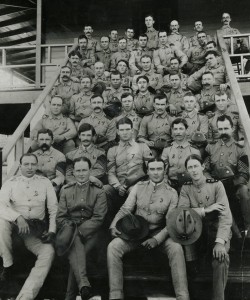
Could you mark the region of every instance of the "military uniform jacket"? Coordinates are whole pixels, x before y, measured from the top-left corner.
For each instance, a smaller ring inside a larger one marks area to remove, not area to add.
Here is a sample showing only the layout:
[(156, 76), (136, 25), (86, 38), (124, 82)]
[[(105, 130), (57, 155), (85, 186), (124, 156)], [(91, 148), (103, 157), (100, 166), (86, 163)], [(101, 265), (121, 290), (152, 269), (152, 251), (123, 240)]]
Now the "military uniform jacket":
[(169, 44), (173, 43), (177, 49), (179, 49), (185, 53), (187, 53), (187, 52), (189, 48), (189, 43), (187, 37), (184, 36), (179, 33), (171, 33), (168, 37), (168, 42)]
[(69, 140), (74, 138), (75, 136), (76, 138), (77, 132), (75, 126), (71, 119), (66, 117), (61, 114), (57, 116), (54, 116), (50, 114), (48, 115), (45, 114), (32, 131), (31, 134), (31, 138), (34, 140), (38, 139), (37, 138), (37, 134), (40, 129), (50, 129), (53, 133), (54, 137), (57, 136), (63, 136), (65, 140)]
[(229, 173), (229, 168), (234, 174), (234, 184), (236, 185), (243, 184), (247, 184), (249, 177), (249, 165), (248, 156), (246, 155), (244, 147), (238, 145), (232, 137), (230, 140), (225, 143), (224, 141), (220, 140), (214, 143), (208, 144), (206, 148), (207, 156), (204, 162), (205, 166), (205, 171), (213, 176), (216, 176), (217, 170), (224, 169), (226, 173)]
[(155, 30), (154, 28), (150, 28), (150, 30), (149, 28), (145, 34), (148, 36), (147, 47), (151, 50), (153, 50), (157, 48), (158, 46), (158, 41), (159, 43), (158, 36), (159, 31)]
[(215, 203), (219, 203), (224, 204), (225, 210), (220, 213), (217, 221), (213, 222), (211, 225), (217, 229), (216, 238), (215, 242), (222, 242), (223, 244), (228, 241), (231, 237), (232, 215), (229, 206), (228, 200), (223, 184), (219, 181), (212, 179), (207, 179), (204, 175), (202, 179), (198, 184), (189, 182), (183, 185), (180, 193), (178, 206), (189, 207), (193, 208), (203, 219), (204, 215), (204, 209), (210, 206)]
[(140, 71), (142, 70), (141, 63), (140, 61), (142, 56), (145, 55), (153, 56), (152, 55), (152, 50), (148, 50), (150, 49), (148, 47), (144, 48), (138, 47), (137, 49), (132, 51), (129, 60), (129, 66), (131, 70), (135, 72)]
[(101, 178), (106, 174), (107, 162), (105, 151), (102, 149), (97, 148), (96, 146), (92, 144), (88, 147), (87, 148), (83, 147), (80, 143), (80, 146), (76, 149), (67, 153), (66, 156), (67, 161), (66, 174), (66, 181), (67, 183), (71, 182), (75, 182), (75, 178), (73, 175), (73, 161), (78, 158), (84, 157), (88, 158), (91, 162), (92, 167), (91, 168), (90, 175), (99, 178)]
[(74, 121), (78, 121), (78, 122), (83, 118), (88, 117), (93, 111), (90, 104), (90, 99), (93, 94), (91, 91), (85, 92), (86, 91), (82, 91), (78, 94), (76, 94), (71, 97), (70, 102), (70, 110), (69, 117)]
[[(198, 37), (198, 32), (196, 32), (195, 35), (190, 37), (189, 39), (189, 43), (190, 47), (193, 47), (199, 45), (197, 35)], [(210, 41), (212, 41), (212, 37), (208, 34), (207, 35), (207, 39), (208, 43)]]
[(163, 151), (161, 157), (164, 161), (166, 165), (166, 172), (168, 176), (171, 180), (176, 180), (178, 179), (177, 174), (186, 174), (185, 163), (186, 158), (190, 155), (192, 154), (201, 155), (199, 150), (186, 141), (181, 144), (182, 145), (178, 144), (174, 141), (171, 145), (163, 149)]
[(49, 150), (45, 151), (43, 151), (40, 149), (34, 152), (38, 160), (38, 170), (39, 174), (41, 173), (42, 175), (46, 177), (57, 185), (62, 185), (64, 182), (65, 177), (66, 161), (65, 155), (51, 146)]
[(86, 75), (92, 77), (93, 77), (94, 72), (93, 74), (93, 71), (89, 68), (84, 68), (80, 63), (75, 66), (77, 67), (73, 66), (69, 61), (68, 64), (72, 71), (71, 76), (72, 80), (74, 78), (76, 78), (80, 80), (82, 76)]
[(151, 112), (153, 112), (154, 108), (153, 106), (154, 100), (154, 95), (148, 91), (144, 94), (140, 93), (140, 92), (134, 96), (134, 104), (136, 111), (139, 111), (143, 108), (141, 107), (145, 107)]
[(113, 147), (108, 150), (107, 159), (108, 157), (108, 178), (109, 184), (116, 188), (117, 187), (124, 184), (130, 187), (136, 181), (145, 175), (143, 168), (145, 162), (152, 158), (152, 154), (151, 151), (147, 145), (143, 143), (137, 143), (133, 140), (125, 143), (120, 141), (118, 145)]
[(131, 52), (137, 49), (138, 47), (138, 40), (136, 39), (127, 39), (127, 49)]
[(150, 181), (143, 181), (145, 182), (140, 182), (134, 186), (129, 195), (127, 199), (115, 217), (110, 227), (111, 228), (115, 228), (117, 221), (127, 214), (132, 213), (141, 216), (148, 221), (150, 230), (153, 236), (157, 241), (158, 245), (165, 241), (169, 237), (168, 230), (166, 225), (166, 221), (171, 210), (177, 206), (178, 200), (177, 192), (173, 189), (164, 181), (160, 183), (156, 184)]
[(126, 50), (119, 50), (111, 55), (111, 65), (110, 70), (112, 71), (116, 70), (116, 67), (119, 60), (124, 60), (128, 62), (130, 57), (130, 51), (129, 51), (125, 49)]
[(123, 111), (119, 116), (115, 118), (116, 122), (116, 123), (122, 118), (126, 117), (130, 119), (133, 123), (134, 134), (134, 138), (136, 138), (139, 131), (140, 124), (142, 119), (138, 116), (134, 110), (133, 110), (129, 112), (127, 112)]
[(101, 226), (103, 222), (105, 216), (107, 212), (107, 205), (106, 196), (104, 190), (97, 187), (93, 184), (89, 182), (81, 184), (75, 182), (64, 186), (61, 191), (60, 199), (59, 204), (56, 220), (59, 228), (66, 223), (74, 222), (78, 225), (78, 229), (84, 238), (88, 238), (98, 230)]
[(110, 71), (111, 63), (111, 57), (112, 53), (110, 49), (109, 48), (106, 50), (102, 49), (100, 52), (96, 52), (95, 54), (95, 58), (96, 62), (102, 62), (104, 64), (105, 70), (106, 71)]
[(154, 113), (148, 116), (144, 116), (141, 122), (138, 138), (144, 138), (147, 140), (156, 142), (158, 139), (162, 139), (168, 142), (171, 138), (169, 117), (166, 111), (163, 115), (159, 115), (154, 112)]
[(168, 103), (174, 105), (176, 108), (178, 112), (180, 112), (182, 111), (183, 103), (183, 96), (187, 92), (180, 87), (177, 89), (171, 89), (169, 93), (166, 93), (167, 99), (168, 99)]
[(187, 54), (189, 61), (190, 62), (194, 64), (200, 65), (200, 67), (205, 65), (206, 62), (205, 57), (206, 52), (206, 48), (199, 45), (192, 47), (188, 50)]
[(93, 79), (93, 87), (96, 83), (101, 82), (103, 82), (104, 83), (106, 87), (110, 87), (111, 83), (110, 81), (110, 77), (108, 76), (104, 73), (103, 75), (98, 77), (97, 74)]
[[(227, 35), (233, 35), (240, 34), (240, 31), (238, 29), (234, 28), (233, 28), (229, 25), (223, 25), (220, 29), (222, 32), (222, 36)], [(232, 39), (228, 38), (225, 38), (224, 40), (227, 47), (228, 52), (230, 53), (231, 49), (231, 44), (230, 40)], [(236, 39), (233, 39), (233, 43), (234, 51), (237, 46), (237, 44)]]
[[(185, 74), (180, 72), (179, 73), (181, 81), (181, 88), (185, 90), (187, 89), (187, 83), (188, 75)], [(170, 75), (168, 74), (164, 76), (163, 79), (164, 91), (166, 88), (170, 91), (172, 87), (170, 80)]]
[(118, 51), (118, 40), (115, 41), (111, 40), (110, 41), (109, 47), (112, 53), (114, 53)]
[(213, 104), (214, 104), (214, 96), (216, 93), (217, 92), (215, 88), (213, 86), (211, 89), (205, 90), (207, 89), (202, 89), (200, 92), (200, 94), (196, 94), (195, 96), (198, 104), (199, 104), (200, 110), (204, 109), (204, 108)]
[(138, 86), (136, 82), (136, 81), (138, 77), (144, 75), (142, 76), (147, 76), (149, 80), (149, 85), (156, 90), (157, 90), (161, 88), (163, 84), (163, 80), (162, 75), (156, 73), (152, 70), (146, 72), (143, 70), (139, 75), (135, 75), (133, 78), (132, 84), (132, 88), (135, 92), (136, 91), (138, 90)]
[(121, 97), (124, 92), (124, 90), (122, 86), (121, 86), (117, 89), (116, 89), (111, 86), (112, 87), (110, 87), (103, 92), (103, 95), (104, 101), (106, 104), (112, 102), (113, 102), (113, 98), (115, 97), (119, 99), (121, 102)]
[(95, 53), (93, 49), (83, 49), (79, 48), (78, 50), (82, 56), (81, 63), (84, 66), (92, 67), (94, 65), (95, 61), (95, 56), (94, 52)]
[(45, 220), (45, 210), (47, 205), (49, 215), (49, 232), (56, 232), (56, 216), (58, 205), (57, 198), (53, 187), (49, 179), (42, 176), (36, 175), (30, 178), (20, 175), (13, 177), (4, 183), (0, 192), (0, 218), (10, 222), (15, 222), (18, 217), (22, 216), (26, 219), (34, 219)]

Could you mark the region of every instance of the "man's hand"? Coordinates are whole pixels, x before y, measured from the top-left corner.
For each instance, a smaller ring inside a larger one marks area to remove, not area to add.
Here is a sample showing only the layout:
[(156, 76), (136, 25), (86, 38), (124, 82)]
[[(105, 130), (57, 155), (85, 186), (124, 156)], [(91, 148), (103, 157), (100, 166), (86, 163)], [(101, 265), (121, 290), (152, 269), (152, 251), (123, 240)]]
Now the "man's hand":
[(151, 249), (155, 248), (158, 244), (157, 240), (154, 238), (150, 238), (148, 239), (141, 244), (142, 246), (150, 250)]
[(111, 236), (115, 238), (116, 237), (120, 237), (118, 236), (122, 233), (118, 230), (117, 230), (116, 226), (115, 228), (111, 228)]
[(147, 146), (152, 147), (154, 146), (154, 141), (149, 141), (145, 140), (145, 144), (147, 144)]
[(221, 203), (215, 203), (213, 204), (208, 207), (207, 207), (204, 209), (205, 213), (209, 213), (213, 211), (216, 211), (221, 212), (225, 210), (225, 205)]
[(21, 234), (28, 234), (30, 233), (30, 229), (28, 224), (24, 218), (23, 216), (19, 216), (16, 220), (17, 225), (19, 230), (18, 233)]
[(125, 195), (127, 191), (127, 187), (124, 185), (122, 185), (118, 187), (118, 191), (120, 196), (124, 196)]
[(225, 246), (219, 243), (216, 243), (214, 248), (213, 249), (213, 257), (218, 260), (220, 261), (218, 262), (223, 262), (224, 260), (228, 258), (228, 254), (225, 248)]
[(48, 232), (44, 234), (43, 234), (41, 238), (42, 242), (45, 243), (52, 243), (56, 240), (55, 239), (56, 234), (53, 232)]
[(227, 84), (220, 84), (220, 90), (223, 94), (227, 89)]
[(55, 143), (59, 143), (63, 141), (64, 140), (64, 136), (62, 135), (55, 135), (54, 137), (54, 141)]

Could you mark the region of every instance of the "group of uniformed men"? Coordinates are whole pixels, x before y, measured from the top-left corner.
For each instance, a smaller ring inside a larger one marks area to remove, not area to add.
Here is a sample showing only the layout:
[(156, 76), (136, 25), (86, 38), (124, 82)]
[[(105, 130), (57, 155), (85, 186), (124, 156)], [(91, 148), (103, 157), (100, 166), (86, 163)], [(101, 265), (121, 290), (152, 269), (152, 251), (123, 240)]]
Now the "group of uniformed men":
[[(126, 37), (118, 38), (118, 31), (112, 30), (109, 36), (102, 36), (98, 42), (92, 36), (93, 30), (91, 26), (85, 26), (83, 35), (78, 37), (78, 47), (69, 54), (69, 64), (62, 67), (58, 82), (52, 91), (43, 116), (31, 133), (33, 153), (24, 154), (20, 161), (20, 174), (5, 183), (0, 192), (0, 250), (4, 267), (0, 278), (1, 284), (12, 277), (13, 267), (11, 236), (12, 231), (20, 234), (27, 248), (37, 256), (37, 260), (17, 299), (30, 300), (36, 297), (47, 275), (54, 257), (53, 245), (57, 231), (73, 225), (77, 226), (72, 242), (64, 254), (69, 259), (70, 268), (66, 299), (74, 299), (79, 291), (83, 300), (89, 299), (93, 293), (86, 273), (86, 255), (99, 242), (98, 237), (101, 228), (110, 227), (112, 239), (107, 251), (110, 286), (110, 299), (123, 299), (122, 256), (141, 245), (148, 250), (157, 247), (168, 256), (177, 300), (189, 300), (185, 259), (189, 262), (197, 259), (193, 247), (186, 248), (184, 253), (182, 246), (169, 237), (166, 221), (171, 210), (179, 205), (194, 208), (203, 220), (209, 219), (214, 228), (207, 249), (212, 249), (214, 274), (213, 287), (213, 299), (223, 299), (229, 264), (228, 252), (230, 245), (232, 223), (235, 236), (239, 239), (243, 230), (250, 239), (250, 214), (248, 185), (249, 177), (248, 158), (244, 149), (244, 133), (236, 106), (230, 98), (230, 86), (224, 64), (214, 41), (203, 30), (202, 21), (195, 22), (195, 34), (189, 39), (179, 33), (179, 24), (175, 20), (170, 23), (171, 33), (168, 37), (166, 30), (154, 30), (154, 17), (148, 14), (145, 18), (146, 33), (139, 35), (138, 40), (134, 39), (134, 29), (128, 28), (125, 33)], [(117, 222), (129, 213), (142, 216), (149, 223), (149, 234), (145, 240), (128, 241), (118, 237), (121, 233), (116, 226)], [(230, 14), (224, 13), (222, 18), (224, 34), (237, 33), (230, 25)], [(44, 224), (46, 206), (48, 207), (49, 227)], [(37, 227), (44, 229), (37, 233)]]

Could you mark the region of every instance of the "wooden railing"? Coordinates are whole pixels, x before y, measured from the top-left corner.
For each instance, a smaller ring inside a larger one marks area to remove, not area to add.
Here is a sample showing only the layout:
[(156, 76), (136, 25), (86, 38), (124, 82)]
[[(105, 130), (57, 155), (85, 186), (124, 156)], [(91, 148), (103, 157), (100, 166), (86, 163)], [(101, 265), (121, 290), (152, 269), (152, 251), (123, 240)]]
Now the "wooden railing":
[(229, 79), (231, 87), (231, 95), (236, 104), (238, 108), (240, 117), (245, 133), (245, 144), (248, 154), (249, 158), (250, 156), (250, 120), (249, 116), (240, 88), (234, 72), (227, 48), (224, 39), (220, 30), (219, 31), (218, 29), (217, 34), (218, 45), (221, 51)]
[[(17, 173), (19, 162), (20, 157), (26, 152), (29, 145), (26, 144), (25, 148), (24, 136), (24, 132), (32, 122), (36, 123), (39, 121), (36, 117), (39, 110), (42, 106), (47, 96), (48, 96), (57, 80), (60, 73), (60, 66), (51, 80), (46, 86), (34, 103), (29, 111), (11, 137), (8, 141), (6, 146), (3, 148), (2, 155), (2, 159), (3, 163), (7, 161), (7, 175), (6, 179), (7, 179)], [(60, 65), (66, 65), (68, 61), (68, 52), (66, 57)], [(71, 47), (70, 51), (74, 50), (77, 46), (77, 43)]]

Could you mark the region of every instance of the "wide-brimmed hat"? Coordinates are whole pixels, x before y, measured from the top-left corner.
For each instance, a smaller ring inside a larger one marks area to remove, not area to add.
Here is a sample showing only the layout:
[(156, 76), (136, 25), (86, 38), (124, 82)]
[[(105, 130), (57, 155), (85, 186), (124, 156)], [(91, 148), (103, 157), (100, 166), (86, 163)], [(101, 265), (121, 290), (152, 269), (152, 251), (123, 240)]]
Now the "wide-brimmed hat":
[(167, 221), (167, 225), (168, 231), (170, 236), (174, 241), (183, 245), (188, 245), (192, 244), (197, 241), (200, 236), (202, 232), (202, 222), (201, 218), (196, 211), (190, 208), (183, 207), (179, 207), (172, 210), (169, 215)]
[(106, 90), (106, 86), (104, 82), (100, 81), (101, 82), (98, 82), (93, 86), (92, 91), (94, 94), (102, 95), (105, 90)]
[(120, 114), (122, 110), (122, 105), (118, 98), (115, 97), (111, 100), (113, 101), (109, 103), (103, 110), (106, 115), (112, 118), (116, 117), (116, 116), (120, 115)]
[(55, 244), (55, 249), (58, 256), (62, 256), (68, 252), (72, 245), (74, 241), (77, 231), (77, 225), (74, 223), (67, 224), (67, 223), (60, 228), (56, 235)]
[(149, 226), (148, 223), (142, 216), (130, 214), (128, 214), (122, 218), (117, 222), (116, 227), (121, 233), (119, 237), (125, 240), (131, 240), (129, 241), (139, 240), (145, 238), (148, 234), (149, 230)]

